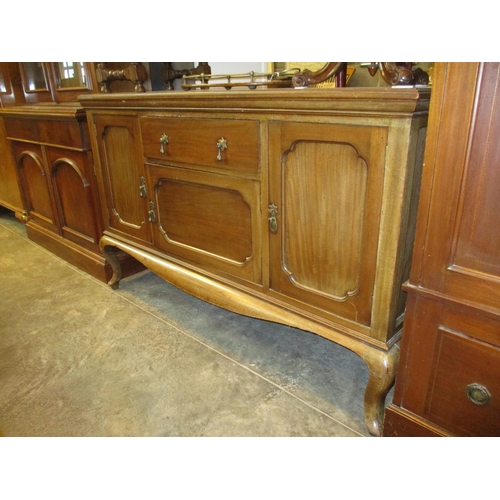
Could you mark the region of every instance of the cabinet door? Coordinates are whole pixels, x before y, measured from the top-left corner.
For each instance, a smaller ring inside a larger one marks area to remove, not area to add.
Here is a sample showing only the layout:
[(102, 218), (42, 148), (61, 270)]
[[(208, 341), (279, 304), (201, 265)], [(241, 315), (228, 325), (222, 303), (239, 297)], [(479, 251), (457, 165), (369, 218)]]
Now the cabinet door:
[(91, 181), (89, 177), (89, 169), (87, 153), (56, 148), (46, 147), (46, 153), (50, 174), (53, 185), (54, 197), (60, 220), (62, 236), (80, 245), (96, 251), (100, 235), (98, 229), (96, 218), (96, 211)]
[(270, 123), (270, 218), (275, 211), (276, 225), (270, 220), (271, 289), (325, 311), (365, 325), (370, 325), (371, 306), (374, 287), (381, 207), (387, 130), (379, 127), (305, 123), (276, 123)]
[(148, 219), (148, 194), (146, 188), (144, 170), (142, 159), (140, 138), (137, 119), (135, 116), (117, 115), (96, 115), (94, 118), (99, 156), (97, 163), (99, 170), (100, 186), (106, 226), (107, 230), (117, 235), (124, 234), (143, 241), (151, 242), (151, 231)]
[(257, 283), (261, 283), (261, 256), (260, 185), (258, 181), (172, 167), (160, 167), (147, 164), (148, 174), (152, 188), (152, 198), (154, 205), (154, 236), (155, 246), (173, 255), (216, 272), (220, 271)]
[(30, 218), (39, 225), (54, 232), (58, 232), (58, 226), (55, 213), (52, 202), (51, 186), (50, 177), (47, 171), (43, 151), (41, 146), (32, 144), (17, 142), (12, 142), (12, 149), (16, 163), (19, 169), (20, 179), (26, 199), (27, 209)]

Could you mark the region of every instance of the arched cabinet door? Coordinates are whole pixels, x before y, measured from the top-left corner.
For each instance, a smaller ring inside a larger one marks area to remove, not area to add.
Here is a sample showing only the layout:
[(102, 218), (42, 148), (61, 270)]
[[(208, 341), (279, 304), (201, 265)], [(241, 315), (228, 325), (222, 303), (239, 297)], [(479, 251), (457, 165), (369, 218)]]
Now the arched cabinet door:
[(51, 189), (51, 185), (43, 158), (43, 152), (42, 147), (37, 145), (19, 142), (12, 142), (12, 149), (25, 195), (26, 199), (28, 218), (35, 220), (37, 224), (54, 232), (58, 232), (54, 209), (52, 202)]
[(54, 194), (54, 198), (60, 221), (61, 232), (63, 237), (85, 247), (92, 249), (97, 246), (99, 236), (93, 206), (93, 192), (86, 153), (57, 148), (46, 147), (46, 152)]

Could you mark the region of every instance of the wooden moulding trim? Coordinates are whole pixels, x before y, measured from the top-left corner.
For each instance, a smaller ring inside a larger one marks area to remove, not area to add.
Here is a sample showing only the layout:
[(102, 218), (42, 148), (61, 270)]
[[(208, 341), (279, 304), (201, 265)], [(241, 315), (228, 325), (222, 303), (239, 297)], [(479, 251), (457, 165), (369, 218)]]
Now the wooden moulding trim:
[(28, 118), (38, 119), (42, 118), (51, 119), (81, 120), (85, 119), (85, 109), (77, 103), (66, 104), (50, 103), (42, 104), (37, 105), (8, 107), (4, 108), (0, 108), (0, 116), (4, 116), (30, 119)]
[(112, 107), (118, 109), (136, 108), (141, 109), (176, 109), (207, 108), (215, 107), (218, 111), (227, 110), (302, 110), (312, 112), (345, 111), (366, 112), (381, 111), (407, 113), (429, 110), (430, 88), (360, 88), (348, 87), (346, 88), (318, 89), (295, 89), (240, 91), (241, 90), (221, 91), (216, 90), (187, 92), (161, 92), (141, 94), (129, 93), (110, 95), (103, 94), (97, 95), (92, 94), (79, 97), (80, 104), (87, 109)]

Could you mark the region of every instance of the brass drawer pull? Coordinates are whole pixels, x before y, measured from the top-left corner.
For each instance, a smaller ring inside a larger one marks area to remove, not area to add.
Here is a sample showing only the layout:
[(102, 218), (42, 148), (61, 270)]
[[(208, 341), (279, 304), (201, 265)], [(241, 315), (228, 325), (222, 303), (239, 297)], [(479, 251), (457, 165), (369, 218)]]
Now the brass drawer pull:
[(169, 138), (164, 132), (160, 139), (160, 152), (161, 154), (165, 154), (165, 150), (164, 146), (169, 143)]
[(217, 141), (217, 148), (218, 152), (217, 157), (217, 161), (222, 161), (223, 159), (221, 153), (222, 151), (227, 149), (227, 140), (222, 137)]
[(467, 386), (466, 391), (467, 396), (470, 401), (475, 404), (483, 406), (488, 404), (491, 399), (491, 395), (487, 388), (484, 386), (476, 383), (472, 383)]

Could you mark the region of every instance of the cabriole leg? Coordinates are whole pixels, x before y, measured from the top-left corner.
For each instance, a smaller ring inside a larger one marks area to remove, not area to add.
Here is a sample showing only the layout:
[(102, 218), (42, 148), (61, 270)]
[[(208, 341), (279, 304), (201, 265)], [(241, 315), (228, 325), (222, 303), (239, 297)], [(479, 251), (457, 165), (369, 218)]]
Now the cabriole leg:
[(380, 351), (375, 349), (367, 348), (362, 356), (369, 369), (369, 380), (365, 390), (364, 404), (365, 414), (365, 422), (371, 435), (381, 436), (384, 413), (384, 408), (385, 398), (394, 383), (395, 378), (397, 371), (399, 356), (399, 349), (398, 345), (394, 345), (389, 351)]
[(106, 260), (110, 265), (113, 272), (112, 276), (108, 283), (109, 287), (110, 285), (112, 289), (118, 289), (120, 280), (122, 276), (121, 265), (116, 255), (111, 246), (107, 244), (106, 236), (103, 236), (100, 241), (100, 249), (104, 256)]

